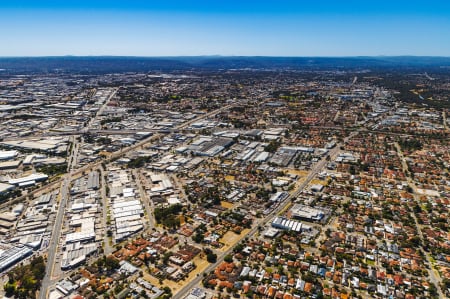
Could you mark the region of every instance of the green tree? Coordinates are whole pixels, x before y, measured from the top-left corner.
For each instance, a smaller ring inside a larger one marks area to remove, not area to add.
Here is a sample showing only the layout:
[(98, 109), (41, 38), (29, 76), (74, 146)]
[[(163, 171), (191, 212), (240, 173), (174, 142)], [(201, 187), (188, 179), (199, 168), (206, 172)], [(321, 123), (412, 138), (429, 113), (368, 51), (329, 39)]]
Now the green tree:
[(217, 260), (217, 255), (213, 253), (209, 253), (208, 255), (207, 253), (207, 261), (210, 263), (215, 263)]
[(119, 262), (114, 258), (112, 257), (107, 257), (105, 261), (105, 267), (106, 267), (108, 271), (114, 270), (119, 268), (120, 266)]
[(224, 261), (228, 263), (234, 262), (233, 261), (233, 257), (231, 255), (227, 255), (224, 257)]
[(204, 237), (203, 233), (197, 232), (192, 238), (194, 242), (199, 243), (203, 242), (204, 238)]

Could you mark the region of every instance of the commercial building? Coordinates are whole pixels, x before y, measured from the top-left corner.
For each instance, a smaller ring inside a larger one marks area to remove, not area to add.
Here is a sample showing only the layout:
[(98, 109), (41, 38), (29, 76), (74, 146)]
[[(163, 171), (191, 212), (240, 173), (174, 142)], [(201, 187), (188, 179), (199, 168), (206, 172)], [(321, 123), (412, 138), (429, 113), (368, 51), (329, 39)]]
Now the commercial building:
[[(141, 201), (135, 198), (134, 188), (125, 187), (123, 186), (129, 184), (128, 174), (122, 171), (109, 173), (111, 177), (117, 177), (120, 179), (114, 182), (111, 189), (114, 193), (114, 197), (111, 205), (112, 217), (115, 223), (115, 241), (121, 241), (144, 228), (142, 219), (144, 212)], [(110, 177), (109, 181), (112, 181)]]
[(324, 218), (326, 214), (324, 210), (300, 204), (295, 204), (290, 210), (290, 211), (292, 218), (300, 220), (311, 221), (311, 222), (320, 221)]
[(89, 173), (87, 185), (87, 189), (90, 189), (95, 190), (99, 189), (100, 184), (99, 179), (99, 174), (97, 171), (93, 171)]
[(20, 160), (12, 160), (14, 161), (10, 161), (0, 162), (0, 170), (13, 169), (17, 169), (20, 165), (23, 162)]
[(206, 293), (203, 289), (199, 288), (193, 288), (188, 296), (185, 297), (185, 299), (205, 299), (206, 297)]
[(0, 160), (9, 160), (14, 158), (17, 157), (18, 153), (18, 151), (14, 150), (10, 150), (12, 151), (0, 151)]
[(282, 217), (276, 217), (272, 222), (272, 227), (283, 230), (286, 230), (298, 232), (302, 232), (311, 231), (311, 227), (305, 224), (298, 221), (289, 219)]
[(6, 270), (10, 267), (16, 264), (32, 254), (32, 249), (26, 246), (22, 245), (17, 245), (15, 246), (3, 251), (0, 251), (0, 272), (2, 272)]
[(5, 193), (7, 192), (15, 189), (15, 186), (10, 184), (0, 183), (0, 194)]
[(21, 187), (24, 186), (33, 185), (37, 182), (39, 182), (44, 181), (48, 179), (48, 175), (47, 175), (43, 173), (34, 173), (27, 176), (15, 179), (12, 179), (8, 181), (9, 184), (14, 185)]
[(276, 193), (270, 197), (269, 201), (274, 202), (280, 202), (287, 198), (288, 194), (287, 192), (283, 191)]
[(83, 242), (91, 241), (95, 240), (96, 235), (95, 232), (95, 218), (92, 217), (88, 218), (78, 218), (75, 214), (70, 222), (70, 226), (79, 228), (79, 230), (75, 232), (67, 234), (65, 241), (66, 244), (70, 243)]

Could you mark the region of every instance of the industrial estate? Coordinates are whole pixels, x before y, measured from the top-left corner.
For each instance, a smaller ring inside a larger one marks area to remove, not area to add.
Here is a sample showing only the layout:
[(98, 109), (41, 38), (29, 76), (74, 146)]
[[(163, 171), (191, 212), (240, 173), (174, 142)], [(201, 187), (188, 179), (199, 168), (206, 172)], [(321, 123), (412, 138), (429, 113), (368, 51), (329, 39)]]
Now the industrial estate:
[(6, 69), (0, 73), (0, 248), (1, 293), (7, 298), (150, 298), (154, 299), (269, 298), (285, 299), (314, 298), (448, 298), (450, 294), (450, 148), (449, 113), (450, 75), (444, 71), (433, 73), (414, 69), (373, 71), (365, 67), (346, 69), (271, 70), (246, 68), (89, 73), (85, 72), (10, 72)]

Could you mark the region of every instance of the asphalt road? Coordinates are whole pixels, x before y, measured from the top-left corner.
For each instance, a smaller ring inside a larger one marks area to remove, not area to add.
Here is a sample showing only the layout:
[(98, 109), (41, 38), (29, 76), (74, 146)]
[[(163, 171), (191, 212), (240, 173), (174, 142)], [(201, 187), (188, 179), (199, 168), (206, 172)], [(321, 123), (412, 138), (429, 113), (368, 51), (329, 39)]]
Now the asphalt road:
[[(290, 205), (292, 199), (297, 197), (318, 173), (322, 171), (328, 162), (325, 155), (311, 170), (303, 182), (299, 185), (297, 189), (292, 192), (278, 207), (264, 218), (255, 223), (254, 226), (248, 234), (242, 236), (239, 241), (246, 237), (250, 238), (253, 237), (258, 230), (258, 226), (267, 224), (275, 216), (282, 211), (289, 203)], [(203, 278), (202, 276), (197, 276), (185, 286), (176, 294), (171, 298), (175, 299), (179, 299), (183, 298), (188, 295), (189, 291), (198, 285)], [(231, 248), (217, 256), (217, 260), (216, 263), (209, 265), (202, 273), (208, 273), (212, 271), (223, 262), (225, 256), (230, 254), (233, 250), (233, 246)], [(337, 145), (328, 152), (328, 156), (333, 157), (339, 153), (342, 143), (338, 143)], [(350, 133), (350, 135), (343, 140), (344, 143), (359, 133), (362, 129)]]
[(97, 112), (93, 118), (91, 118), (87, 126), (85, 127), (88, 129), (92, 126), (93, 122), (101, 115), (106, 107), (110, 101), (115, 95), (119, 89), (120, 87), (116, 88), (115, 87), (112, 93), (111, 91), (111, 93), (105, 101), (103, 105), (101, 107)]
[[(317, 174), (323, 170), (327, 163), (326, 157), (323, 157), (314, 167), (309, 173), (305, 180), (299, 185), (297, 189), (290, 194), (282, 203), (269, 214), (264, 218), (255, 223), (253, 227), (248, 234), (242, 236), (240, 240), (244, 239), (246, 237), (250, 238), (254, 236), (257, 231), (258, 233), (258, 226), (267, 224), (275, 216), (286, 207), (290, 203), (292, 198), (296, 198), (311, 181)], [(188, 295), (189, 291), (195, 287), (200, 283), (203, 278), (202, 276), (197, 276), (180, 290), (180, 291), (171, 298), (175, 299), (179, 299), (183, 298)], [(208, 273), (212, 271), (217, 267), (223, 262), (225, 256), (230, 254), (233, 250), (233, 246), (231, 248), (217, 256), (217, 260), (216, 263), (210, 265), (202, 272)], [(338, 153), (341, 144), (337, 144), (337, 146), (330, 150), (328, 154), (332, 157)]]
[(46, 273), (44, 278), (42, 284), (39, 295), (39, 299), (43, 299), (47, 298), (48, 289), (51, 283), (54, 264), (55, 264), (55, 259), (58, 252), (57, 250), (57, 246), (60, 238), (60, 234), (64, 217), (65, 208), (67, 203), (69, 186), (70, 186), (70, 176), (67, 176), (64, 181), (61, 190), (61, 197), (52, 235), (48, 249), (47, 261), (46, 268)]
[[(52, 275), (58, 250), (58, 245), (60, 238), (61, 230), (65, 214), (65, 210), (69, 194), (69, 190), (72, 177), (83, 172), (92, 170), (104, 162), (109, 162), (113, 159), (118, 158), (133, 150), (134, 150), (158, 139), (164, 135), (161, 134), (155, 134), (133, 145), (112, 154), (109, 158), (86, 165), (76, 170), (73, 170), (74, 163), (76, 163), (76, 158), (78, 146), (75, 136), (72, 136), (74, 142), (71, 155), (68, 159), (69, 164), (68, 166), (69, 172), (61, 179), (52, 183), (53, 186), (61, 182), (61, 199), (57, 213), (48, 249), (46, 269), (46, 273), (43, 280), (39, 294), (39, 299), (43, 299), (47, 298), (48, 291), (53, 282), (53, 278)], [(187, 127), (193, 123), (209, 117), (221, 112), (233, 106), (234, 105), (228, 105), (202, 115), (178, 126), (174, 129), (182, 129)], [(45, 190), (45, 188), (49, 188), (48, 184), (39, 190)]]
[(68, 160), (68, 166), (69, 172), (64, 176), (61, 188), (60, 197), (60, 201), (49, 245), (47, 251), (47, 256), (46, 273), (42, 282), (41, 288), (39, 294), (39, 299), (43, 299), (47, 298), (48, 289), (52, 281), (53, 267), (54, 269), (56, 257), (58, 253), (58, 244), (60, 240), (60, 235), (65, 213), (65, 210), (69, 196), (69, 190), (73, 172), (72, 170), (74, 165), (73, 163), (76, 163), (76, 154), (78, 147), (77, 143), (76, 138), (73, 138), (73, 145), (71, 154)]
[[(441, 277), (437, 274), (435, 272), (432, 265), (429, 255), (425, 251), (421, 245), (419, 249), (424, 255), (426, 264), (428, 264), (427, 270), (429, 275), (427, 276), (430, 280), (437, 288), (438, 293), (440, 297), (438, 298), (445, 298), (440, 287), (441, 281)], [(414, 181), (412, 180), (407, 171), (408, 169), (407, 163), (402, 151), (398, 143), (395, 143), (395, 145), (397, 152), (402, 164), (403, 170), (406, 175), (407, 181), (411, 187), (413, 191), (413, 197), (416, 202), (420, 207), (421, 204), (420, 199), (418, 195), (417, 188)], [(422, 227), (419, 223), (414, 211), (410, 213), (415, 222), (419, 238), (421, 239), (422, 244), (424, 244), (424, 239), (422, 231)]]
[(152, 211), (154, 210), (152, 204), (152, 202), (149, 196), (145, 190), (142, 183), (142, 175), (139, 170), (133, 168), (132, 172), (135, 178), (136, 183), (139, 191), (142, 204), (143, 204), (147, 214), (148, 221), (144, 221), (144, 231), (151, 229), (155, 227), (155, 220)]
[(105, 173), (102, 166), (99, 167), (99, 172), (101, 184), (101, 189), (100, 189), (102, 204), (102, 222), (104, 238), (103, 237), (104, 249), (104, 254), (107, 255), (111, 254), (114, 250), (114, 249), (110, 244), (110, 237), (108, 237), (107, 232), (109, 228), (107, 224), (107, 219), (108, 203), (106, 191), (106, 185), (107, 183), (105, 179)]

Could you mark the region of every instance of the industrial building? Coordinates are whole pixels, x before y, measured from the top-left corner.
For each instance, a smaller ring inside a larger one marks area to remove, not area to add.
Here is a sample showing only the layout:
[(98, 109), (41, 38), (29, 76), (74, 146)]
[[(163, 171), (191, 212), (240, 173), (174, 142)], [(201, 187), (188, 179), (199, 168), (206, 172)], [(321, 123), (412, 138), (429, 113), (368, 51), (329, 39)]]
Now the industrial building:
[(2, 194), (15, 189), (15, 186), (10, 184), (0, 183), (0, 194)]
[(10, 150), (12, 151), (0, 151), (0, 160), (9, 160), (14, 158), (17, 157), (18, 153), (18, 151), (14, 150)]
[(100, 186), (99, 175), (100, 174), (96, 171), (91, 171), (88, 176), (87, 189), (98, 190)]
[(288, 194), (287, 192), (283, 191), (279, 192), (278, 192), (274, 194), (270, 197), (269, 201), (274, 202), (280, 202), (287, 198)]
[(108, 174), (108, 182), (110, 185), (111, 215), (115, 225), (115, 240), (120, 241), (143, 229), (144, 226), (142, 218), (144, 214), (143, 206), (140, 200), (135, 198), (135, 189), (129, 186), (132, 186), (129, 175), (125, 170), (115, 169)]
[(6, 147), (19, 149), (31, 151), (45, 152), (49, 152), (59, 154), (67, 151), (68, 137), (54, 137), (52, 138), (45, 138), (34, 140), (28, 140), (6, 141), (0, 143), (0, 144)]
[(211, 157), (215, 156), (225, 149), (229, 147), (234, 143), (233, 140), (234, 139), (226, 138), (201, 137), (196, 140), (189, 146), (189, 150), (191, 150), (195, 154), (199, 156), (206, 156)]
[(17, 245), (5, 250), (0, 250), (0, 272), (2, 272), (21, 261), (32, 254), (32, 249), (26, 246), (22, 245)]
[(144, 214), (143, 208), (139, 200), (116, 200), (112, 205), (112, 215), (115, 221), (115, 225), (116, 231), (115, 237), (116, 241), (120, 241), (137, 232), (143, 229), (143, 223), (141, 218)]
[(312, 222), (316, 222), (320, 221), (325, 217), (326, 213), (324, 210), (300, 204), (296, 204), (290, 209), (291, 216), (295, 219), (308, 221)]
[(311, 231), (311, 227), (305, 224), (298, 221), (289, 219), (282, 217), (276, 217), (272, 222), (272, 227), (277, 228), (282, 230), (286, 230), (298, 232), (302, 232)]
[(66, 244), (70, 243), (83, 242), (94, 241), (96, 236), (95, 231), (95, 218), (92, 217), (88, 218), (83, 218), (78, 215), (73, 215), (70, 221), (70, 227), (74, 227), (79, 228), (75, 232), (67, 234), (65, 240)]
[(48, 179), (48, 175), (47, 175), (43, 173), (34, 173), (27, 176), (19, 178), (14, 179), (10, 179), (8, 182), (9, 184), (14, 185), (21, 187), (23, 187), (36, 184), (38, 182), (44, 181)]

